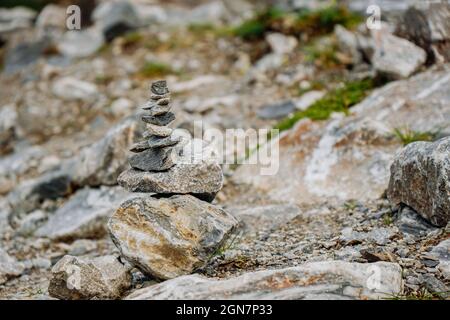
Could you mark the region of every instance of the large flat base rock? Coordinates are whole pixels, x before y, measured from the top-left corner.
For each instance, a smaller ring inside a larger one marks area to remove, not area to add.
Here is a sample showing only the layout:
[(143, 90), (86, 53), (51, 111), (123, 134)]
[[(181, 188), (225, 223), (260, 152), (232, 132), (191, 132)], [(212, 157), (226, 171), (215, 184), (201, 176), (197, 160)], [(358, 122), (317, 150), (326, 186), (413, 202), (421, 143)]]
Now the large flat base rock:
[(172, 299), (255, 299), (334, 299), (377, 299), (398, 294), (401, 290), (402, 282), (401, 269), (398, 264), (382, 262), (367, 264), (353, 263), (338, 261), (325, 261), (305, 264), (301, 266), (275, 270), (268, 270), (246, 273), (240, 276), (223, 280), (209, 279), (199, 275), (184, 276), (138, 290), (129, 295), (126, 299), (135, 300)]
[(205, 265), (216, 251), (229, 236), (238, 223), (230, 214), (219, 208), (189, 195), (178, 195), (168, 198), (156, 199), (150, 196), (131, 199), (123, 203), (109, 221), (108, 226), (112, 240), (119, 249), (123, 257), (146, 274), (162, 279), (168, 279), (188, 274)]

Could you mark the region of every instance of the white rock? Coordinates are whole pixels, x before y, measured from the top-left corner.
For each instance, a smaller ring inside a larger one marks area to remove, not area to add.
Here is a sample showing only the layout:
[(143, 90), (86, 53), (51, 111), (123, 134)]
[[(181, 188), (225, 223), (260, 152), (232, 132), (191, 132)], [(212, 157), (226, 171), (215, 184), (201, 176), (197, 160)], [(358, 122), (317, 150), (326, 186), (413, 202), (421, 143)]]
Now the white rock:
[(86, 102), (94, 102), (98, 98), (99, 94), (98, 89), (96, 85), (88, 82), (69, 77), (63, 77), (55, 80), (52, 87), (52, 91), (54, 95), (64, 100), (70, 101), (73, 100), (80, 100)]
[(304, 93), (300, 98), (296, 99), (293, 101), (295, 105), (298, 110), (305, 110), (317, 101), (321, 99), (327, 93), (324, 91), (318, 91), (315, 90)]
[(0, 285), (6, 282), (11, 278), (20, 276), (24, 270), (24, 268), (23, 264), (18, 262), (15, 258), (10, 256), (4, 249), (0, 248)]
[(174, 93), (179, 93), (196, 89), (200, 87), (223, 81), (223, 78), (219, 76), (213, 75), (202, 75), (191, 80), (170, 84), (170, 91)]
[(291, 36), (285, 36), (284, 34), (280, 33), (271, 33), (266, 36), (266, 40), (269, 44), (271, 48), (272, 52), (276, 53), (277, 54), (288, 54), (292, 52), (296, 48), (298, 44), (298, 40), (295, 37)]
[(201, 99), (197, 97), (193, 97), (189, 99), (185, 102), (183, 106), (186, 111), (190, 112), (194, 112), (203, 113), (220, 106), (229, 107), (235, 107), (239, 102), (239, 96), (235, 95), (227, 95), (229, 96), (215, 97), (205, 99)]
[(12, 8), (0, 8), (0, 34), (5, 33), (11, 32), (19, 29), (31, 27), (34, 18), (36, 17), (37, 13), (31, 9), (24, 7), (19, 6)]

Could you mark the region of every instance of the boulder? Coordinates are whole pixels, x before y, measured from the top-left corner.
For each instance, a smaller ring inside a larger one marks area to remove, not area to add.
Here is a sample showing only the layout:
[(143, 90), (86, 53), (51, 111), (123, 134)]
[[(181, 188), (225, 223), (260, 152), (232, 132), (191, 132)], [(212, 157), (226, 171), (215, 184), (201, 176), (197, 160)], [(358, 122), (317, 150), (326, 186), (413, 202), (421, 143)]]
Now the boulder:
[(160, 279), (168, 279), (191, 273), (205, 265), (216, 251), (230, 235), (237, 223), (233, 217), (223, 210), (189, 195), (178, 195), (168, 198), (157, 199), (150, 196), (131, 199), (121, 204), (108, 223), (108, 228), (112, 239), (124, 258), (143, 272)]
[(54, 240), (71, 240), (81, 238), (101, 238), (107, 233), (106, 224), (120, 203), (132, 197), (139, 196), (130, 193), (119, 187), (102, 187), (99, 189), (93, 189), (87, 188), (79, 190), (52, 215), (47, 222), (38, 229), (34, 234), (40, 237), (47, 237)]
[(91, 259), (87, 258), (83, 258), (66, 255), (53, 266), (52, 271), (52, 276), (50, 280), (48, 291), (51, 296), (60, 299), (74, 300), (83, 299), (119, 299), (122, 295), (131, 285), (131, 281), (130, 268), (119, 261), (117, 257), (113, 256), (103, 256)]
[(200, 275), (189, 275), (166, 281), (162, 283), (137, 290), (125, 298), (131, 300), (149, 300), (168, 299), (172, 300), (187, 299), (200, 300), (204, 299), (259, 300), (270, 300), (303, 299), (307, 300), (324, 299), (375, 299), (386, 298), (400, 293), (402, 286), (401, 268), (398, 264), (382, 262), (368, 264), (352, 263), (339, 261), (310, 262), (300, 266), (276, 270), (268, 270), (253, 272), (247, 272), (240, 276), (222, 280), (210, 279)]
[(405, 39), (393, 35), (387, 32), (379, 33), (380, 42), (375, 41), (376, 45), (375, 52), (372, 58), (372, 63), (376, 71), (381, 74), (396, 79), (406, 78), (418, 71), (421, 66), (426, 62), (426, 51)]
[(33, 20), (36, 16), (36, 12), (28, 8), (20, 6), (18, 6), (11, 8), (0, 8), (0, 34), (9, 33), (20, 29), (32, 27)]
[(422, 216), (436, 226), (445, 226), (450, 220), (450, 137), (446, 137), (434, 142), (415, 142), (408, 145), (397, 154), (391, 167), (391, 173), (387, 195), (390, 201), (394, 204), (405, 204), (412, 208)]

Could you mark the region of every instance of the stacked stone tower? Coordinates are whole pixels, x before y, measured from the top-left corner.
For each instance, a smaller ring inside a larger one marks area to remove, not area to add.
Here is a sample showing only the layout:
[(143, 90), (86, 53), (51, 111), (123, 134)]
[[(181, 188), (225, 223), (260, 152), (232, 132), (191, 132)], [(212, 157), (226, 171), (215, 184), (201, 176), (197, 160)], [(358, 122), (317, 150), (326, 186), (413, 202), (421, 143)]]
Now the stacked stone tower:
[[(142, 140), (131, 147), (132, 154), (129, 159), (131, 168), (123, 172), (118, 179), (119, 185), (132, 192), (140, 192), (136, 198), (123, 202), (109, 221), (108, 226), (111, 237), (125, 259), (144, 273), (160, 279), (167, 279), (191, 273), (204, 266), (229, 236), (237, 225), (235, 218), (217, 206), (210, 204), (222, 186), (223, 178), (221, 167), (213, 157), (209, 157), (208, 147), (202, 140), (196, 139), (181, 142), (181, 138), (168, 126), (176, 117), (170, 110), (170, 99), (166, 81), (162, 80), (152, 83), (150, 101), (142, 107), (149, 113), (141, 117), (148, 126)], [(193, 151), (199, 147), (201, 151), (198, 159), (198, 153)]]

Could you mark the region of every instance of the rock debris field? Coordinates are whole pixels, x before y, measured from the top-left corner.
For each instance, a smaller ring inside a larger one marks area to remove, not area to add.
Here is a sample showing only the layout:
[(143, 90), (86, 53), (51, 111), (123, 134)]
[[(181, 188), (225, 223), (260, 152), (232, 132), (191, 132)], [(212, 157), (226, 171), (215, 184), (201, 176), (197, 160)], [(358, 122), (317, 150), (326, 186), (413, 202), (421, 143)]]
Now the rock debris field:
[[(65, 1), (51, 1), (45, 5), (21, 0), (13, 7), (0, 4), (0, 280), (0, 299), (119, 299), (134, 300), (171, 299), (450, 299), (450, 4), (383, 1), (382, 20), (376, 28), (367, 27), (365, 10), (371, 1), (278, 1), (275, 8), (272, 1), (99, 1), (75, 1), (82, 11), (81, 30), (67, 30)], [(263, 142), (251, 146), (243, 136), (235, 136), (235, 144), (220, 144), (204, 132), (227, 133), (230, 129), (278, 129), (278, 133), (265, 136)], [(273, 174), (261, 174), (267, 166), (259, 156), (277, 147)]]

